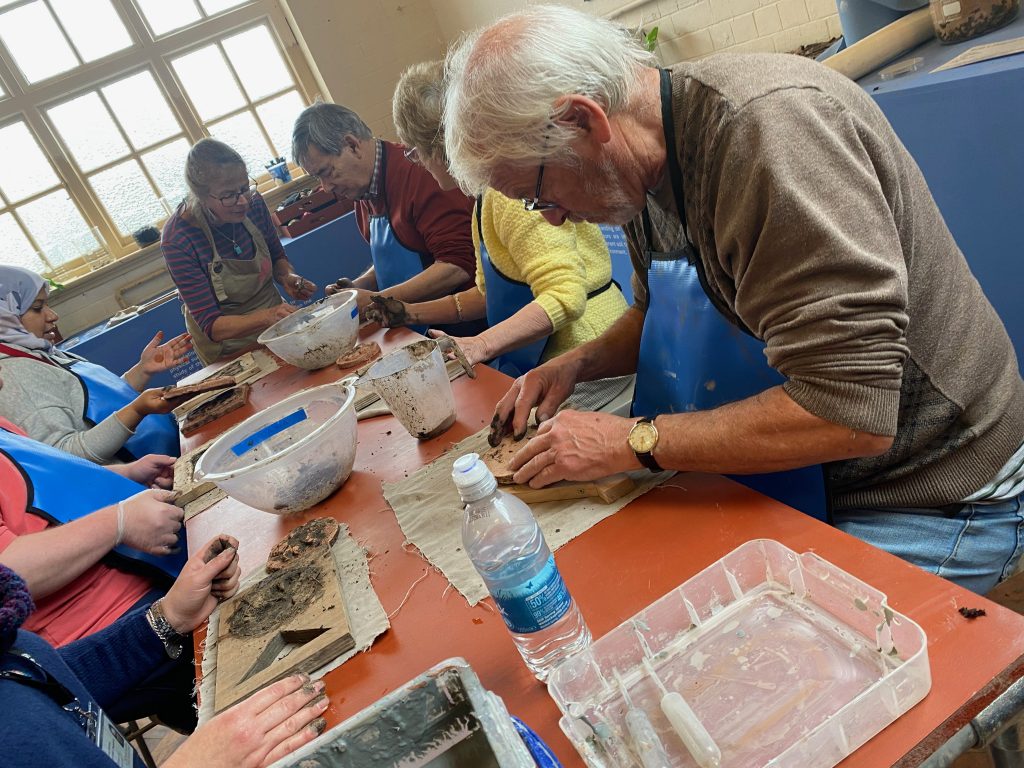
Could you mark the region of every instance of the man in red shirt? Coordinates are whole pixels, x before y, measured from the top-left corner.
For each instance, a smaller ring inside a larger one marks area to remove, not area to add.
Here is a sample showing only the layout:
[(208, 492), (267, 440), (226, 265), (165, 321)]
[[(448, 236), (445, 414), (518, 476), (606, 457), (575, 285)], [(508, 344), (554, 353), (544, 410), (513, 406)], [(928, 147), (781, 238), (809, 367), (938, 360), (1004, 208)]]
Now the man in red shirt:
[(414, 151), (374, 137), (367, 125), (352, 111), (337, 104), (317, 103), (303, 110), (293, 128), (293, 157), (309, 174), (318, 177), (324, 189), (340, 199), (353, 200), (358, 227), (370, 246), (373, 266), (354, 280), (342, 279), (327, 292), (349, 287), (358, 289), (361, 310), (374, 292), (381, 292), (405, 302), (420, 302), (454, 294), (474, 285), (476, 262), (471, 230), (471, 213), (474, 201), (457, 189), (443, 192), (428, 171), (415, 162)]

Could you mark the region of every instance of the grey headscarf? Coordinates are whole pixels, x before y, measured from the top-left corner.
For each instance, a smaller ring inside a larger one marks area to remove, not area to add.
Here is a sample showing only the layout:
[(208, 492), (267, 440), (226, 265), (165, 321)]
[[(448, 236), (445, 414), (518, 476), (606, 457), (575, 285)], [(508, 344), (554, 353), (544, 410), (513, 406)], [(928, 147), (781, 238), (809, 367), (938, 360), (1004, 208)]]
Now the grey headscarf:
[(27, 269), (9, 265), (0, 265), (0, 342), (49, 355), (54, 352), (54, 346), (50, 341), (38, 337), (28, 331), (24, 326), (21, 319), (34, 302), (41, 289), (45, 287), (48, 295), (49, 285), (41, 276)]

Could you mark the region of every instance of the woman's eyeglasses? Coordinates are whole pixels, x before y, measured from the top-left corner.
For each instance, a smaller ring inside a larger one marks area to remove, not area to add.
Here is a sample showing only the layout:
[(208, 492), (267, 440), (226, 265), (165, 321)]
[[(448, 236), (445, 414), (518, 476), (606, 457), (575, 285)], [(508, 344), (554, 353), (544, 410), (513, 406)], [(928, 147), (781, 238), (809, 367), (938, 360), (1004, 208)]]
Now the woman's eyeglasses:
[(257, 186), (255, 181), (250, 178), (250, 185), (239, 191), (217, 196), (211, 194), (209, 196), (217, 200), (224, 206), (232, 206), (237, 204), (243, 199), (247, 201), (252, 199), (257, 192)]

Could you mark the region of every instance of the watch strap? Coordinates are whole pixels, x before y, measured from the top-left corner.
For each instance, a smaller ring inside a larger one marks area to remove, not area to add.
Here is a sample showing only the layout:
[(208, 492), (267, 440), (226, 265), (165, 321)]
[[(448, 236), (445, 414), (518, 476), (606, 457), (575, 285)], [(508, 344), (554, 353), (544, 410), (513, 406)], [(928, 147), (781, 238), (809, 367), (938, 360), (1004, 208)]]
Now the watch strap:
[(186, 637), (173, 628), (164, 614), (159, 600), (150, 605), (146, 612), (146, 619), (153, 631), (163, 644), (168, 655), (172, 659), (176, 659), (181, 655)]

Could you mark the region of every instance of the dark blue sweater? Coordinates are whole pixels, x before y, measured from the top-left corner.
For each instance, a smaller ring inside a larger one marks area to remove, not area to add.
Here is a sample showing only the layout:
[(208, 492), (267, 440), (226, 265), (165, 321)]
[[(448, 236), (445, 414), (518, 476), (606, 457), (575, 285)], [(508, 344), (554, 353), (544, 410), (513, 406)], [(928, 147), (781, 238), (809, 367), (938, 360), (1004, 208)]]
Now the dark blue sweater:
[[(83, 707), (90, 702), (104, 709), (125, 692), (142, 682), (166, 657), (163, 645), (149, 626), (142, 610), (127, 615), (101, 631), (56, 650), (35, 634), (19, 630), (14, 648), (29, 654), (46, 670), (77, 696)], [(0, 742), (3, 768), (28, 768), (73, 766), (77, 768), (110, 768), (115, 764), (90, 741), (76, 719), (43, 692), (14, 681), (0, 679)], [(135, 767), (142, 768), (142, 763), (136, 756)]]

